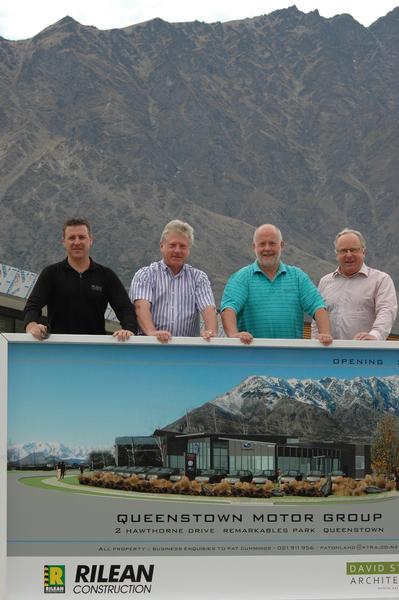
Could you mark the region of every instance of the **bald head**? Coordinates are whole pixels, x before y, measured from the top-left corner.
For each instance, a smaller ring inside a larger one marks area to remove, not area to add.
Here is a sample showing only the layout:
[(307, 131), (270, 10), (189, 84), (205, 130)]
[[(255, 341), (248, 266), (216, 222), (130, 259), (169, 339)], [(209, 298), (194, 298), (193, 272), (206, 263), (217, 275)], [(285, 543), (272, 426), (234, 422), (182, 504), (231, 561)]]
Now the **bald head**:
[(255, 243), (257, 236), (264, 234), (271, 234), (275, 233), (278, 237), (278, 241), (282, 242), (282, 235), (280, 229), (275, 226), (276, 225), (270, 224), (264, 224), (260, 226), (255, 230), (253, 238), (253, 242)]

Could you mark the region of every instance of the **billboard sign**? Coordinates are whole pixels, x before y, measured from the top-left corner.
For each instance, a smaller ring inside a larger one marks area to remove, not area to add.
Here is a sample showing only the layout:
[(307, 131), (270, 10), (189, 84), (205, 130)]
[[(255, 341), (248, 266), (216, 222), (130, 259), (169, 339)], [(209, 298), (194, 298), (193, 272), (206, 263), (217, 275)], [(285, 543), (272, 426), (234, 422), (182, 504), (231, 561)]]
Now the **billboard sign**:
[[(257, 340), (249, 347), (233, 339), (211, 340), (180, 338), (165, 346), (150, 338), (135, 338), (123, 344), (105, 336), (52, 336), (42, 344), (23, 334), (1, 335), (1, 530), (8, 533), (1, 539), (2, 565), (7, 599), (42, 598), (44, 594), (63, 594), (62, 598), (144, 595), (154, 598), (219, 598), (240, 598), (250, 589), (255, 596), (266, 594), (274, 599), (397, 598), (399, 591), (399, 499), (395, 481), (371, 475), (371, 446), (378, 430), (388, 451), (383, 425), (399, 417), (399, 344), (395, 342), (337, 342), (327, 349), (315, 341)], [(140, 451), (149, 439), (164, 463), (150, 471), (137, 463)], [(201, 472), (203, 478), (183, 478), (189, 466)]]

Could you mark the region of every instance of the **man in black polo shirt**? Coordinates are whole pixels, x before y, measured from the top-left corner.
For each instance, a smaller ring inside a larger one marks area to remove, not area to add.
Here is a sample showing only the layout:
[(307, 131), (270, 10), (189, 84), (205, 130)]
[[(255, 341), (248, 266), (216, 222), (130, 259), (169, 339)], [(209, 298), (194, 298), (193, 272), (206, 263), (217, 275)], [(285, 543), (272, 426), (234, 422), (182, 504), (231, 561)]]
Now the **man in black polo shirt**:
[[(105, 324), (104, 313), (109, 302), (122, 326), (114, 335), (119, 341), (124, 341), (137, 332), (137, 324), (134, 309), (120, 280), (112, 270), (93, 261), (89, 255), (93, 240), (89, 223), (84, 219), (71, 219), (63, 225), (63, 244), (67, 253), (67, 258), (61, 262), (50, 265), (42, 271), (27, 301), (24, 312), (25, 330), (39, 340), (44, 339), (49, 333), (66, 334), (105, 334)], [(46, 304), (48, 311), (48, 327), (40, 323), (43, 308)]]

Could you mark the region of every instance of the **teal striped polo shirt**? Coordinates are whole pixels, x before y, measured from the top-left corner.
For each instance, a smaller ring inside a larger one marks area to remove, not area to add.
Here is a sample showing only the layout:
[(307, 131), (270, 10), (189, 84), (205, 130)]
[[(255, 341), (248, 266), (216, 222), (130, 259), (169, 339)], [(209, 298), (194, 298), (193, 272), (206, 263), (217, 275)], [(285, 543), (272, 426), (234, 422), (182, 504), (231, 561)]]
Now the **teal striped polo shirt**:
[(237, 316), (238, 331), (249, 331), (254, 337), (267, 338), (303, 338), (303, 325), (305, 312), (313, 317), (318, 308), (324, 308), (325, 304), (319, 292), (306, 273), (297, 267), (280, 263), (279, 268), (273, 280), (270, 280), (255, 260), (255, 262), (239, 270), (230, 277), (226, 285), (221, 302), (221, 311), (227, 308), (233, 309)]

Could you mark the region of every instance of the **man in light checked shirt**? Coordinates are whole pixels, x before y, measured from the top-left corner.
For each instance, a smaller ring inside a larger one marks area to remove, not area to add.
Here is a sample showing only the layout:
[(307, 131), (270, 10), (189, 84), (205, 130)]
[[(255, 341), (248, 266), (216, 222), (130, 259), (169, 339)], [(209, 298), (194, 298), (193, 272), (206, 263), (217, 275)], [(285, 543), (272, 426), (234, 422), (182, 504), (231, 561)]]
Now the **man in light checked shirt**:
[(174, 336), (184, 336), (191, 337), (200, 335), (199, 317), (201, 313), (204, 323), (204, 328), (200, 334), (206, 341), (217, 334), (217, 321), (214, 298), (209, 279), (204, 272), (186, 263), (194, 238), (193, 228), (187, 223), (177, 220), (172, 220), (165, 227), (162, 233), (160, 243), (161, 260), (142, 268), (134, 275), (129, 292), (129, 297), (134, 305), (141, 334), (154, 336), (162, 343), (166, 343)]
[[(385, 272), (366, 266), (364, 260), (366, 245), (363, 235), (358, 231), (346, 228), (337, 234), (335, 241), (335, 250), (338, 263), (338, 268), (333, 272), (326, 275), (320, 280), (319, 289), (327, 305), (334, 339), (384, 340), (388, 337), (397, 314), (397, 300), (394, 284), (390, 276)], [(317, 326), (313, 321), (312, 326), (312, 338), (317, 334)]]

